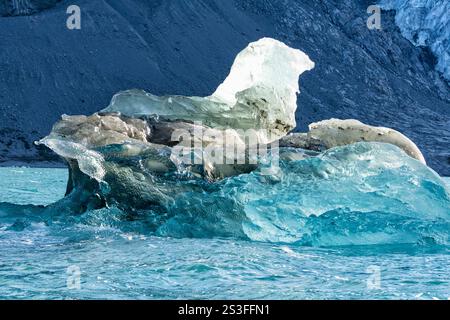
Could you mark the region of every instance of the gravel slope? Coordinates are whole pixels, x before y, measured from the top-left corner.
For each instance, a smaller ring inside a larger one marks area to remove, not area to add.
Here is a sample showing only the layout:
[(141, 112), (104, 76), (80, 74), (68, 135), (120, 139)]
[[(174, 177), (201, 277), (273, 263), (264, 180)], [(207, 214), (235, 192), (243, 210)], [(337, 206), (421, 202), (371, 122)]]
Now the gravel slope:
[[(304, 51), (316, 62), (316, 68), (302, 77), (298, 116), (298, 130), (302, 130), (311, 122), (332, 117), (357, 119), (370, 124), (392, 127), (408, 135), (423, 151), (430, 165), (442, 175), (450, 175), (450, 86), (435, 69), (436, 57), (425, 47), (416, 47), (403, 37), (394, 20), (395, 11), (382, 11), (382, 31), (368, 30), (366, 26), (367, 8), (372, 1), (329, 0), (325, 1), (265, 0), (126, 0), (82, 0), (58, 1), (42, 7), (34, 5), (35, 9), (21, 16), (13, 16), (6, 5), (10, 0), (0, 2), (0, 41), (0, 163), (10, 164), (18, 161), (37, 164), (56, 160), (48, 151), (36, 148), (32, 142), (48, 133), (53, 123), (63, 114), (89, 114), (107, 106), (113, 94), (123, 89), (140, 88), (156, 94), (209, 95), (227, 75), (235, 55), (250, 42), (265, 36), (276, 38)], [(66, 26), (66, 8), (73, 3), (79, 5), (82, 12), (82, 30), (68, 30)]]

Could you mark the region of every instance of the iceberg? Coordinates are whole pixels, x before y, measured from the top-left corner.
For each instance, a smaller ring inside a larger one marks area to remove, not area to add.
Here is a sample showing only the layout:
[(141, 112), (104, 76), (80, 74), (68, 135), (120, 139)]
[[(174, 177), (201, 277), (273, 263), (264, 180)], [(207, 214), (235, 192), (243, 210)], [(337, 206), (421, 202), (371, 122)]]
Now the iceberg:
[(399, 242), (416, 243), (430, 239), (438, 243), (448, 243), (450, 220), (450, 192), (440, 177), (426, 165), (423, 155), (413, 142), (396, 130), (369, 126), (355, 120), (330, 119), (311, 125), (309, 132), (287, 135), (295, 126), (299, 75), (315, 66), (307, 55), (276, 40), (265, 38), (250, 44), (237, 56), (229, 75), (210, 97), (156, 96), (140, 90), (129, 90), (115, 95), (108, 107), (90, 116), (63, 116), (54, 126), (51, 133), (37, 143), (44, 144), (66, 160), (69, 167), (69, 179), (65, 198), (47, 209), (53, 212), (64, 212), (72, 216), (110, 215), (131, 221), (140, 221), (146, 231), (160, 236), (187, 237), (225, 236), (264, 241), (298, 243), (308, 245), (330, 245), (395, 243)]

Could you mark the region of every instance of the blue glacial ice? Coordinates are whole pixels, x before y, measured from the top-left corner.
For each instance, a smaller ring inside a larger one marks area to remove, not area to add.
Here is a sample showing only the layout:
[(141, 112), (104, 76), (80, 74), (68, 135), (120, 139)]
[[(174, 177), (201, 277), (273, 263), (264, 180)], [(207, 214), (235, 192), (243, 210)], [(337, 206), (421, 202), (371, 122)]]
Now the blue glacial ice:
[(229, 195), (241, 205), (246, 219), (242, 228), (249, 238), (264, 241), (282, 241), (313, 245), (383, 244), (394, 243), (415, 243), (423, 241), (431, 241), (448, 244), (450, 225), (450, 196), (449, 189), (438, 175), (420, 162), (408, 156), (396, 146), (382, 143), (358, 143), (331, 149), (317, 156), (295, 161), (281, 161), (281, 171), (273, 176), (262, 176), (259, 171), (233, 178), (225, 182), (221, 193)]

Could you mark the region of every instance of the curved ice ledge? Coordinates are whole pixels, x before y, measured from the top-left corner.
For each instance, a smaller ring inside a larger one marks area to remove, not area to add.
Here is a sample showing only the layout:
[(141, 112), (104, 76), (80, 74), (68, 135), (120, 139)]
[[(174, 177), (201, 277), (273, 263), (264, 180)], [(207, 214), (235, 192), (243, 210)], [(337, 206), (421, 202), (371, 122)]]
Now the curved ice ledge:
[(389, 128), (381, 127), (376, 127), (364, 124), (359, 121), (351, 119), (344, 120), (336, 119), (330, 119), (311, 124), (309, 126), (309, 132), (305, 133), (297, 133), (291, 134), (281, 139), (281, 145), (307, 149), (317, 149), (321, 150), (333, 148), (339, 146), (343, 146), (359, 142), (379, 142), (393, 144), (405, 151), (408, 155), (426, 165), (426, 161), (420, 149), (407, 137), (399, 132)]

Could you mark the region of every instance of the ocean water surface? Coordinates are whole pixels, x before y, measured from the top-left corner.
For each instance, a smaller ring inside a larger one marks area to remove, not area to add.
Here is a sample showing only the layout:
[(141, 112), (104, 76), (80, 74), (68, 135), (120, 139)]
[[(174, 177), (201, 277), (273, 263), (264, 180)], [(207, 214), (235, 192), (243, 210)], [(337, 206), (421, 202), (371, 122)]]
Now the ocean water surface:
[[(56, 218), (43, 214), (43, 207), (64, 197), (67, 179), (67, 169), (0, 168), (0, 299), (295, 299), (450, 299), (450, 248), (445, 244), (430, 243), (346, 246), (323, 247), (230, 238), (175, 238), (152, 235), (138, 228), (122, 227), (112, 208), (85, 213), (82, 217)], [(445, 180), (450, 186), (450, 179)]]

